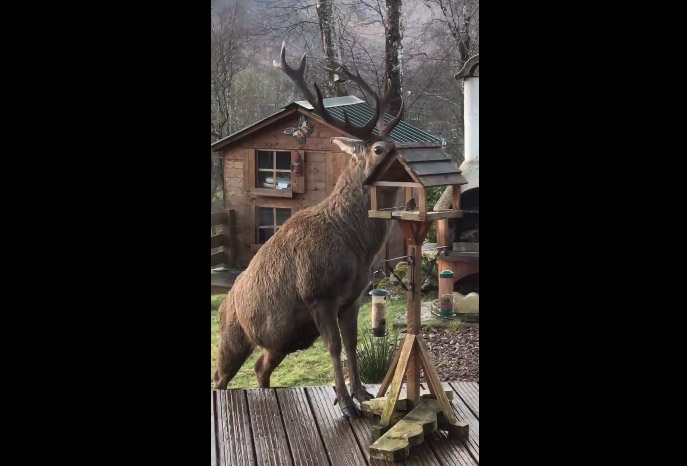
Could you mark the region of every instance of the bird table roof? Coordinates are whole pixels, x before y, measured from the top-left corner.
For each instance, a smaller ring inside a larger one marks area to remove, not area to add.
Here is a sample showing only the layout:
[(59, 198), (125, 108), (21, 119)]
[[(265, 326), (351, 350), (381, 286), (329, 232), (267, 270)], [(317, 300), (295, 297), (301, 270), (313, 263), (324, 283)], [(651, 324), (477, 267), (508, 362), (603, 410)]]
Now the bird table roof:
[(418, 183), (425, 187), (467, 184), (467, 180), (461, 175), (461, 171), (455, 163), (439, 148), (401, 148), (389, 152), (367, 179), (365, 184), (370, 185), (380, 182)]

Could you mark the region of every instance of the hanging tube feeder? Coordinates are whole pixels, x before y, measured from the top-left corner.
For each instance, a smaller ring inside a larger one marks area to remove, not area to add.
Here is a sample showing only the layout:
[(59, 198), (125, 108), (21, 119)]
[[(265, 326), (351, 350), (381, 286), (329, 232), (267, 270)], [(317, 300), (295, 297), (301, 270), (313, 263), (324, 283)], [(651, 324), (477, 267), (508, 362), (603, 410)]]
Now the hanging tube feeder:
[[(454, 318), (455, 314), (453, 306), (453, 296), (451, 291), (439, 297), (439, 316), (445, 318)], [(452, 291), (453, 286), (454, 275), (451, 270), (442, 270), (439, 275), (439, 280), (446, 283), (440, 288)]]
[(381, 337), (386, 335), (386, 307), (389, 291), (382, 289), (372, 289), (369, 293), (372, 297), (372, 309), (371, 313), (372, 327), (372, 334), (377, 337)]

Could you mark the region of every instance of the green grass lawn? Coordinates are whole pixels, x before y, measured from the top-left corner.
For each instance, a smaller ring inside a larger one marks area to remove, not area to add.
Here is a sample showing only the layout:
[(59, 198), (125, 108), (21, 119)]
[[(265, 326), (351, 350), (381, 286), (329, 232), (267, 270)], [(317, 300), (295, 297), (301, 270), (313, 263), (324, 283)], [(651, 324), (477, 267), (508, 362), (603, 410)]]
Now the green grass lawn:
[[(271, 386), (305, 386), (334, 384), (330, 355), (319, 337), (311, 348), (288, 355), (273, 373), (271, 379)], [(211, 379), (216, 367), (219, 336), (219, 319), (217, 310), (226, 295), (213, 295), (211, 299)], [(253, 369), (254, 364), (260, 353), (260, 348), (256, 349), (229, 384), (229, 388), (250, 387), (256, 387), (257, 383)], [(406, 311), (406, 299), (391, 300), (387, 306), (387, 326), (390, 331), (393, 320)], [(359, 332), (368, 331), (371, 327), (370, 302), (361, 306), (358, 322)]]

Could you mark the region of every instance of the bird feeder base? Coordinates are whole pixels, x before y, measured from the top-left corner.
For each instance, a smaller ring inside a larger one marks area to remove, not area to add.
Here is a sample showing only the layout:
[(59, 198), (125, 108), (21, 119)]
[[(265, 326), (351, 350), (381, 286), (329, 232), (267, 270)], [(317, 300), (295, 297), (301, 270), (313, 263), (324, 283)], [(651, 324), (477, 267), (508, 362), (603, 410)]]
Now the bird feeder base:
[[(381, 412), (380, 420), (372, 428), (374, 442), (370, 447), (370, 457), (390, 461), (401, 461), (409, 455), (409, 448), (417, 445), (424, 441), (424, 435), (440, 428), (449, 431), (449, 435), (456, 435), (460, 438), (466, 438), (469, 432), (468, 424), (457, 420), (446, 392), (442, 386), (435, 368), (430, 359), (428, 349), (420, 334), (407, 333), (377, 394), (377, 398), (368, 403), (367, 411), (374, 409)], [(412, 367), (408, 364), (411, 357), (421, 364), (429, 392), (423, 397), (418, 389), (415, 400), (410, 395), (410, 386), (406, 383), (408, 393), (402, 403), (400, 393), (404, 378)], [(400, 407), (411, 410), (407, 414), (400, 411)]]
[[(380, 416), (383, 414), (383, 410), (388, 398), (386, 397), (378, 397), (362, 403), (361, 406), (362, 411), (366, 414)], [(396, 406), (396, 411), (409, 411), (411, 408), (411, 404), (407, 402), (407, 393), (399, 397)], [(435, 399), (435, 397), (428, 389), (422, 389), (419, 396), (423, 399)], [(445, 393), (448, 400), (453, 400), (453, 390), (445, 390)]]
[(417, 446), (423, 442), (425, 436), (439, 429), (448, 431), (450, 437), (467, 438), (469, 431), (467, 424), (453, 420), (449, 422), (442, 413), (442, 408), (438, 400), (424, 397), (416, 407), (406, 414), (396, 413), (393, 419), (394, 423), (388, 427), (383, 425), (373, 425), (373, 438), (376, 431), (379, 436), (370, 446), (370, 457), (387, 461), (402, 461), (409, 456), (410, 447)]

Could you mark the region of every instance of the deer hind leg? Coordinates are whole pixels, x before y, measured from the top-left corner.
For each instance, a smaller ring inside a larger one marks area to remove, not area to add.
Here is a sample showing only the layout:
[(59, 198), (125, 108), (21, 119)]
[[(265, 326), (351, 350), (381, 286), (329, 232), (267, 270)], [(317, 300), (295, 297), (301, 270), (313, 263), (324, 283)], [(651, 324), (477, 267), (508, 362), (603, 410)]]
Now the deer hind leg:
[(222, 333), (219, 347), (218, 364), (218, 370), (215, 376), (216, 383), (215, 388), (224, 390), (254, 349), (254, 345), (250, 342), (238, 323), (234, 320), (228, 322), (226, 330)]
[(355, 404), (346, 388), (341, 360), (341, 349), (342, 351), (341, 339), (337, 322), (337, 311), (339, 307), (337, 303), (330, 301), (319, 301), (312, 304), (311, 310), (314, 321), (322, 338), (330, 353), (335, 377), (335, 382), (336, 390), (339, 406), (343, 414), (348, 417), (359, 417), (363, 414)]
[(342, 307), (339, 313), (338, 320), (349, 367), (350, 383), (350, 394), (361, 403), (368, 400), (372, 399), (373, 395), (366, 391), (361, 382), (357, 362), (357, 339), (358, 325), (357, 325), (360, 301), (357, 300), (353, 303)]
[(259, 387), (262, 388), (270, 388), (270, 377), (275, 368), (282, 362), (286, 355), (286, 354), (276, 351), (265, 349), (264, 348), (254, 367)]

